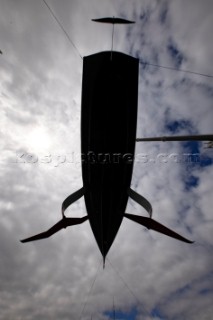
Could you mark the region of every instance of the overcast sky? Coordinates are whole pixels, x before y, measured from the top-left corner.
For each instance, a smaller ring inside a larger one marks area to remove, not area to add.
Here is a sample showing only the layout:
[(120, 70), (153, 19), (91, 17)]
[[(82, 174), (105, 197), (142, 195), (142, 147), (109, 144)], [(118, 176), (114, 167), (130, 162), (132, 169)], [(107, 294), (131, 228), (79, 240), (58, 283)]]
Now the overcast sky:
[[(0, 104), (1, 162), (0, 171), (1, 181), (0, 216), (0, 320), (73, 319), (112, 319), (113, 301), (117, 319), (146, 320), (172, 319), (203, 320), (212, 320), (213, 282), (213, 223), (212, 206), (213, 168), (212, 163), (213, 149), (206, 149), (205, 144), (169, 143), (137, 143), (136, 155), (143, 154), (135, 164), (132, 182), (132, 188), (147, 198), (153, 205), (153, 218), (192, 240), (195, 244), (186, 244), (156, 233), (124, 219), (116, 239), (109, 252), (106, 268), (102, 269), (100, 253), (88, 222), (63, 230), (49, 239), (21, 245), (19, 240), (48, 229), (61, 218), (61, 203), (68, 195), (82, 187), (80, 152), (80, 124), (81, 100), (82, 60), (54, 19), (42, 0), (0, 0), (0, 49), (3, 53), (0, 57)], [(108, 16), (118, 16), (137, 21), (133, 26), (115, 26), (114, 49), (139, 58), (144, 62), (194, 71), (200, 73), (213, 75), (213, 51), (212, 42), (213, 20), (213, 0), (146, 0), (142, 1), (48, 0), (48, 3), (76, 46), (82, 56), (111, 48), (111, 26), (93, 23), (90, 19)], [(140, 64), (137, 136), (141, 137), (178, 134), (199, 134), (213, 133), (213, 78), (204, 77)], [(84, 216), (86, 210), (83, 197), (66, 211), (68, 216)], [(143, 209), (129, 201), (127, 213), (147, 215)], [(194, 154), (190, 159), (184, 154)]]

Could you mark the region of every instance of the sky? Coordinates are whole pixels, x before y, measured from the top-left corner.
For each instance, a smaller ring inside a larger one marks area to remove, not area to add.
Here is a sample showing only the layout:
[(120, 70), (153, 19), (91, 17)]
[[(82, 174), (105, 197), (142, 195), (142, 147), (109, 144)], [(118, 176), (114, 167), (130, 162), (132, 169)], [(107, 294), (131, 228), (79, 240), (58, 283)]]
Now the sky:
[[(150, 201), (153, 207), (153, 218), (195, 242), (191, 244), (183, 243), (146, 229), (135, 223), (124, 219), (107, 257), (105, 269), (102, 268), (101, 256), (88, 222), (63, 230), (46, 240), (23, 244), (18, 241), (47, 229), (61, 219), (61, 204), (66, 197), (82, 187), (80, 155), (80, 133), (82, 57), (93, 53), (111, 49), (112, 26), (90, 22), (93, 17), (117, 16), (136, 21), (135, 25), (115, 27), (114, 50), (124, 52), (140, 59), (137, 137), (186, 134), (205, 134), (213, 132), (213, 112), (212, 108), (213, 78), (159, 68), (145, 64), (149, 63), (213, 75), (213, 48), (212, 44), (213, 16), (213, 4), (211, 0), (148, 0), (107, 0), (60, 0), (48, 0), (49, 5), (78, 49), (78, 53), (52, 16), (43, 0), (0, 0), (0, 65), (0, 132), (1, 136), (0, 171), (1, 181), (0, 214), (1, 218), (0, 229), (0, 320), (96, 319), (100, 320), (113, 319), (114, 311), (116, 319), (141, 320), (185, 320), (211, 320), (213, 311), (213, 239), (212, 193), (213, 181), (213, 149), (208, 149), (204, 143), (155, 142), (137, 143), (131, 187)], [(83, 197), (67, 210), (67, 216), (82, 217), (86, 211)], [(146, 216), (146, 212), (130, 199), (126, 212)]]

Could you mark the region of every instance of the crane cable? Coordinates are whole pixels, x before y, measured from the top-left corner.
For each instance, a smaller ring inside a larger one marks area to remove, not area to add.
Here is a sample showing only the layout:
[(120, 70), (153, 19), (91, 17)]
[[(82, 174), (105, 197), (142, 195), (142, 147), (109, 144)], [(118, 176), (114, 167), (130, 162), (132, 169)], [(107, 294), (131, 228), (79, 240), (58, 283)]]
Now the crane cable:
[[(67, 38), (68, 40), (75, 49), (81, 59), (83, 59), (82, 54), (81, 56), (80, 52), (65, 29), (62, 24), (56, 16), (51, 8), (46, 1), (47, 0), (42, 0), (44, 4), (45, 4), (49, 11), (52, 16), (60, 27), (63, 32)], [(213, 75), (210, 75), (196, 72), (188, 70), (179, 69), (171, 67), (164, 66), (150, 63), (142, 61), (139, 62), (145, 66), (148, 65), (155, 67), (167, 69), (176, 71), (188, 73), (202, 76), (206, 77), (213, 78)], [(113, 49), (113, 43), (114, 29), (114, 25), (113, 23), (112, 41), (112, 48), (111, 53)], [(112, 53), (111, 54), (112, 56)]]
[(114, 272), (115, 272), (116, 276), (117, 274), (118, 276), (123, 283), (124, 285), (128, 290), (131, 294), (133, 298), (137, 301), (138, 305), (140, 305), (141, 306), (144, 313), (145, 314), (148, 316), (150, 316), (150, 314), (145, 306), (132, 290), (124, 279), (121, 275), (118, 269), (115, 268), (112, 263), (109, 259), (110, 258), (106, 258), (106, 259)]
[(147, 65), (155, 67), (167, 69), (176, 71), (188, 73), (196, 75), (198, 75), (206, 77), (213, 78), (213, 75), (211, 75), (195, 72), (189, 70), (179, 69), (172, 67), (164, 66), (150, 63), (142, 61), (140, 61), (140, 64), (142, 64), (146, 66)]
[(75, 49), (78, 54), (82, 60), (83, 58), (79, 51), (77, 47), (74, 43), (65, 29), (62, 24), (56, 16), (51, 8), (45, 0), (42, 0), (44, 4), (45, 4), (49, 11), (52, 16), (60, 27), (63, 32), (67, 38), (68, 40)]
[(84, 311), (88, 301), (89, 297), (91, 294), (95, 283), (97, 279), (100, 267), (102, 263), (102, 259), (101, 259), (99, 264), (94, 278), (92, 282), (86, 298), (83, 304), (80, 315), (79, 320), (81, 320), (83, 315), (84, 315)]

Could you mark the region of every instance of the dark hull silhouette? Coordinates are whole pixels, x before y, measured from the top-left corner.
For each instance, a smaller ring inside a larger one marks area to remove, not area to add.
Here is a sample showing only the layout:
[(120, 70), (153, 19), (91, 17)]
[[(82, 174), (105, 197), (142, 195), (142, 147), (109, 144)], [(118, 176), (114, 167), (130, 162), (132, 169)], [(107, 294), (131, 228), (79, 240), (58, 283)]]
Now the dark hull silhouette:
[(106, 255), (116, 235), (122, 221), (128, 199), (128, 190), (131, 182), (136, 135), (137, 111), (138, 83), (138, 59), (129, 56), (122, 53), (114, 52), (111, 57), (111, 52), (102, 52), (84, 58), (83, 69), (82, 100), (81, 130), (82, 170), (85, 195), (85, 201), (91, 227), (102, 255)]

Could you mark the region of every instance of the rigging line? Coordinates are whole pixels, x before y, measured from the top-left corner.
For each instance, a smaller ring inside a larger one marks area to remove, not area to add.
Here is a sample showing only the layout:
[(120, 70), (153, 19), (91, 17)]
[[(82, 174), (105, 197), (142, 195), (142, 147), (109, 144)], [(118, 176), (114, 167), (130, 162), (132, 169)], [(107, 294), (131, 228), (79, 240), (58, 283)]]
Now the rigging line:
[(124, 279), (120, 274), (118, 270), (114, 267), (108, 258), (105, 259), (107, 260), (114, 271), (118, 276), (121, 280), (132, 295), (137, 301), (139, 305), (142, 305), (142, 307), (145, 312), (146, 313), (148, 314), (146, 315), (150, 315), (150, 313), (146, 310), (145, 306), (143, 306), (141, 302), (135, 294), (128, 285), (126, 281)]
[(148, 65), (161, 68), (177, 71), (182, 72), (198, 75), (206, 77), (213, 78), (213, 75), (211, 75), (195, 72), (189, 70), (179, 69), (171, 67), (163, 66), (159, 65), (146, 62), (140, 61), (141, 64)]
[(78, 49), (72, 40), (69, 35), (66, 31), (65, 29), (59, 20), (56, 16), (51, 8), (45, 0), (42, 0), (50, 12), (52, 16), (58, 24), (64, 33), (71, 44), (75, 49), (82, 60), (83, 58), (80, 53)]
[[(111, 61), (112, 59), (113, 45), (114, 35), (114, 21), (113, 24), (112, 35), (112, 39), (111, 52)], [(113, 18), (114, 18), (114, 17), (113, 16)]]
[(116, 319), (115, 316), (115, 308), (114, 299), (114, 295), (113, 297), (113, 319), (115, 320)]
[(94, 279), (91, 285), (90, 289), (83, 305), (79, 319), (80, 320), (81, 320), (83, 314), (88, 301), (89, 297), (91, 293), (97, 278), (98, 274), (102, 261), (102, 259), (101, 259), (96, 272)]

